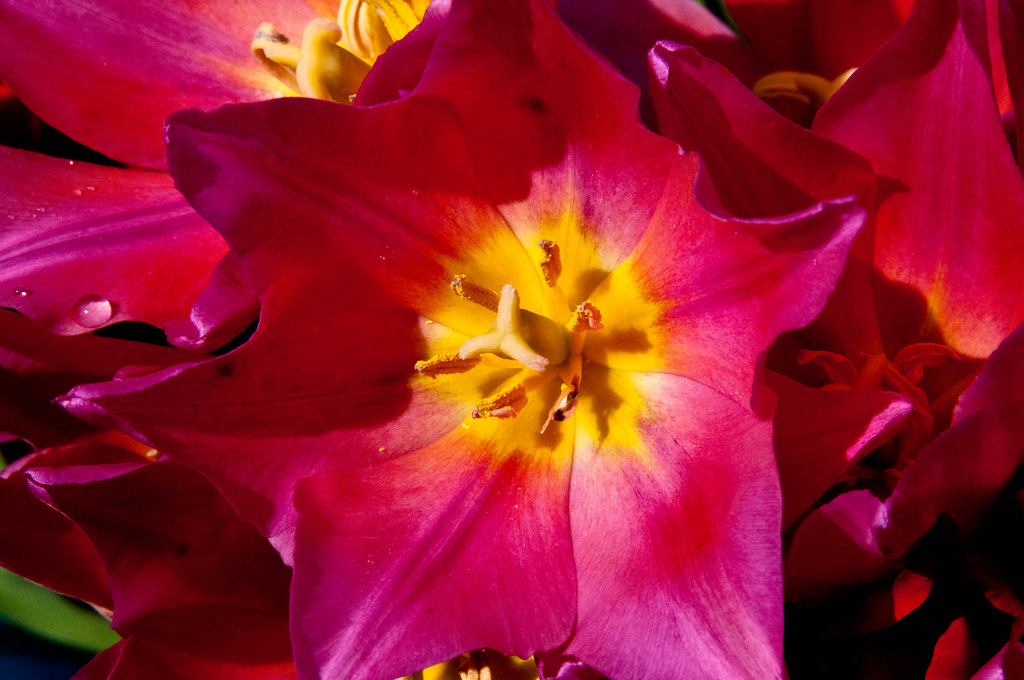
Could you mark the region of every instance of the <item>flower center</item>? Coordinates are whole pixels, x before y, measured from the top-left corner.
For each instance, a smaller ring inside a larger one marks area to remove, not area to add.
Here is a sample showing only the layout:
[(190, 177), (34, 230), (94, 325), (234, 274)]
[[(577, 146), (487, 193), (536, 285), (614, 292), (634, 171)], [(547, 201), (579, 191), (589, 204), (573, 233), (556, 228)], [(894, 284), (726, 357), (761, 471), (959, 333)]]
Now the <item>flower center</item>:
[[(564, 421), (574, 413), (582, 376), (582, 352), (587, 333), (602, 328), (600, 312), (588, 301), (578, 305), (564, 326), (550, 318), (521, 308), (518, 290), (511, 285), (504, 285), (500, 294), (471, 282), (463, 275), (457, 275), (451, 283), (451, 289), (459, 297), (493, 311), (497, 318), (486, 332), (466, 340), (456, 352), (441, 354), (416, 363), (415, 368), (419, 373), (432, 377), (466, 372), (480, 364), (487, 356), (524, 369), (515, 381), (502, 387), (477, 403), (471, 414), (472, 418), (516, 418), (528, 403), (528, 394), (557, 377), (562, 381), (561, 391), (540, 431), (543, 435), (550, 423)], [(540, 265), (547, 286), (555, 287), (562, 270), (557, 244), (544, 240), (539, 244), (545, 256)]]
[(354, 97), (374, 61), (392, 44), (403, 37), (421, 21), (429, 0), (342, 0), (336, 21), (323, 18), (314, 19), (305, 26), (300, 47), (293, 44), (270, 23), (264, 22), (257, 29), (251, 45), (254, 54), (272, 74), (291, 89), (304, 96), (349, 103)]
[(901, 349), (891, 361), (883, 354), (867, 354), (854, 361), (840, 354), (827, 351), (801, 351), (798, 357), (799, 364), (814, 364), (822, 368), (833, 382), (824, 389), (888, 390), (898, 392), (910, 400), (914, 408), (901, 431), (892, 458), (885, 463), (885, 472), (892, 487), (900, 472), (912, 462), (920, 450), (934, 435), (937, 420), (944, 428), (956, 400), (977, 374), (979, 367), (953, 383), (935, 391), (933, 400), (920, 384), (926, 368), (957, 362), (967, 370), (970, 362), (945, 344), (923, 342), (909, 345)]
[(753, 92), (760, 98), (781, 114), (803, 126), (809, 128), (817, 112), (848, 79), (856, 69), (849, 69), (830, 81), (816, 74), (794, 71), (780, 71), (767, 74), (758, 80), (752, 87)]

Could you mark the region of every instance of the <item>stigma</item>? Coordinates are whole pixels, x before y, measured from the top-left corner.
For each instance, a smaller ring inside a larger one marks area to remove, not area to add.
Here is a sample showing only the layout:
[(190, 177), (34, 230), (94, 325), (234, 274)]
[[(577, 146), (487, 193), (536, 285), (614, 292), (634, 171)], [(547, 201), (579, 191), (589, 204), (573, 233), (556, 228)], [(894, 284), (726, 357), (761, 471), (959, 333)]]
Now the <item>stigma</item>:
[(304, 96), (344, 103), (351, 102), (373, 63), (392, 44), (403, 37), (419, 24), (430, 0), (342, 0), (336, 20), (317, 18), (306, 25), (300, 45), (294, 44), (270, 23), (264, 22), (257, 28), (251, 46), (252, 52), (275, 77), (297, 93)]

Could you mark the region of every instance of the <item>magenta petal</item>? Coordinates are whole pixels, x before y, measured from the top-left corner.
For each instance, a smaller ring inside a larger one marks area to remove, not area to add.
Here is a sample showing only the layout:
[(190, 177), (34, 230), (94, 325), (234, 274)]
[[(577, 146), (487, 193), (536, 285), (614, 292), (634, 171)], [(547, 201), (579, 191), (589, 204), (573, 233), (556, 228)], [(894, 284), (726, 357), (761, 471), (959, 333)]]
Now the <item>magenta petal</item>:
[(708, 58), (725, 66), (747, 84), (752, 83), (759, 69), (752, 55), (735, 33), (698, 2), (672, 2), (664, 0), (561, 0), (556, 6), (561, 18), (591, 45), (616, 65), (633, 82), (646, 93), (649, 86), (647, 55), (658, 41), (666, 40), (693, 46)]
[(636, 88), (597, 59), (561, 23), (546, 0), (520, 2), (454, 4), (415, 92), (439, 95), (452, 103), (459, 115), (467, 146), (484, 186), (511, 225), (535, 224), (571, 210), (581, 229), (600, 246), (603, 264), (609, 271), (629, 253), (650, 219), (677, 147), (639, 125)]
[(391, 46), (379, 57), (361, 85), (355, 103), (360, 106), (367, 106), (404, 98), (414, 90), (420, 79), (433, 51), (437, 37), (447, 18), (451, 0), (431, 0), (421, 23), (405, 37)]
[(772, 453), (770, 425), (712, 390), (688, 379), (652, 374), (632, 377), (645, 400), (647, 413), (657, 416), (643, 423), (640, 434), (646, 451), (600, 445), (578, 430), (569, 507), (579, 592), (579, 617), (575, 633), (564, 652), (615, 679), (634, 680), (653, 677), (726, 679), (782, 677), (782, 601), (780, 563), (780, 498)]
[(913, 465), (907, 469), (887, 503), (891, 520), (880, 538), (889, 555), (900, 557), (931, 528), (940, 515), (947, 515), (962, 533), (969, 534), (973, 531), (1024, 460), (1024, 431), (1020, 425), (1024, 416), (1024, 371), (1021, 360), (1024, 355), (1024, 326), (1020, 326), (991, 356), (984, 370), (961, 397), (952, 426), (921, 451)]
[(888, 522), (885, 505), (867, 490), (857, 490), (841, 494), (828, 504), (815, 510), (799, 525), (787, 552), (785, 566), (786, 597), (788, 601), (812, 602), (830, 597), (854, 585), (872, 583), (899, 571), (901, 565), (882, 556), (878, 541), (878, 533)]
[(49, 588), (109, 610), (113, 605), (106, 571), (92, 543), (82, 529), (66, 516), (48, 504), (35, 493), (39, 489), (26, 480), (26, 473), (49, 466), (72, 465), (91, 460), (111, 463), (129, 461), (138, 457), (124, 450), (84, 443), (22, 458), (4, 469), (0, 477), (0, 515), (5, 519), (0, 526), (0, 563), (3, 567)]
[(730, 0), (728, 7), (740, 30), (767, 70), (797, 70), (815, 73), (830, 79), (850, 68), (858, 67), (902, 25), (914, 4), (914, 0), (836, 0), (826, 3), (807, 2), (803, 0)]
[(201, 292), (192, 307), (187, 320), (181, 320), (168, 324), (166, 331), (169, 342), (173, 345), (193, 350), (214, 349), (224, 346), (242, 332), (259, 315), (259, 301), (238, 257), (229, 250), (214, 269), (207, 287)]
[(424, 449), (372, 467), (315, 476), (300, 482), (295, 496), (299, 517), (294, 558), (295, 572), (292, 593), (292, 627), (300, 670), (312, 676), (361, 679), (399, 677), (481, 646), (522, 657), (563, 643), (574, 622), (576, 593), (570, 533), (565, 509), (568, 501), (568, 465), (530, 461), (526, 452), (502, 461), (490, 460), (489, 446), (457, 432)]
[[(801, 213), (771, 219), (745, 220), (710, 214), (694, 196), (700, 187), (699, 156), (692, 154), (678, 157), (657, 210), (640, 243), (630, 255), (630, 266), (665, 309), (657, 318), (638, 322), (635, 305), (626, 303), (602, 310), (607, 326), (662, 338), (662, 363), (655, 365), (647, 354), (617, 351), (615, 335), (595, 335), (587, 344), (587, 357), (597, 362), (622, 370), (665, 371), (699, 380), (739, 402), (748, 403), (764, 352), (780, 333), (807, 325), (820, 313), (845, 263), (850, 245), (864, 221), (864, 211), (856, 207), (850, 198), (820, 203)], [(599, 307), (606, 289), (614, 290), (617, 282), (614, 274), (592, 295)]]
[(813, 134), (780, 115), (759, 99), (730, 73), (692, 48), (661, 42), (652, 51), (650, 58), (656, 85), (652, 91), (661, 133), (678, 142), (684, 149), (700, 153), (721, 199), (730, 211), (741, 217), (762, 217), (779, 215), (805, 209), (819, 201), (854, 194), (862, 194), (862, 205), (870, 205), (873, 194), (873, 173), (867, 160), (832, 142)]
[[(953, 349), (973, 357), (986, 357), (1024, 318), (1024, 288), (1020, 284), (1020, 273), (1024, 268), (1024, 183), (1007, 144), (987, 75), (970, 48), (959, 25), (957, 4), (952, 0), (923, 3), (898, 34), (869, 60), (818, 113), (813, 129), (869, 158), (879, 176), (880, 203), (873, 240), (874, 264), (884, 281), (901, 287), (902, 294), (876, 295), (883, 333), (893, 351), (937, 332)], [(912, 310), (906, 303), (907, 296), (914, 297)]]
[(881, 391), (825, 390), (808, 388), (777, 373), (766, 371), (763, 378), (779, 399), (774, 421), (774, 441), (784, 500), (784, 529), (805, 512), (837, 482), (848, 467), (896, 434), (912, 410), (910, 401), (896, 394)]
[(207, 282), (213, 268), (226, 250), (223, 239), (198, 216), (174, 189), (167, 174), (118, 169), (47, 157), (19, 150), (0, 148), (0, 217), (6, 221), (0, 236), (0, 305), (16, 309), (61, 334), (84, 333), (115, 322), (133, 320), (163, 327), (173, 320), (187, 316), (189, 307)]
[(204, 478), (178, 463), (139, 463), (118, 466), (83, 466), (32, 470), (29, 477), (44, 489), (53, 502), (90, 536), (110, 576), (113, 595), (114, 627), (126, 640), (111, 678), (163, 677), (167, 668), (175, 669), (169, 677), (193, 678), (294, 677), (287, 625), (287, 603), (290, 573), (278, 556), (253, 528), (241, 522)]
[(181, 108), (210, 108), (229, 102), (249, 101), (278, 96), (286, 90), (267, 72), (249, 50), (253, 34), (260, 22), (270, 21), (291, 37), (300, 38), (305, 24), (319, 14), (331, 16), (330, 3), (293, 1), (200, 4), (171, 0), (156, 5), (125, 0), (83, 5), (55, 0), (15, 0), (0, 6), (0, 39), (6, 48), (0, 53), (0, 71), (18, 95), (40, 117), (78, 141), (120, 161), (151, 168), (164, 168), (163, 122), (170, 113)]
[(68, 443), (94, 428), (69, 414), (53, 403), (54, 399), (78, 384), (110, 379), (119, 371), (129, 365), (157, 366), (168, 365), (192, 358), (188, 353), (157, 346), (91, 335), (55, 336), (25, 317), (8, 310), (0, 310), (0, 430), (15, 438), (27, 439), (39, 449)]

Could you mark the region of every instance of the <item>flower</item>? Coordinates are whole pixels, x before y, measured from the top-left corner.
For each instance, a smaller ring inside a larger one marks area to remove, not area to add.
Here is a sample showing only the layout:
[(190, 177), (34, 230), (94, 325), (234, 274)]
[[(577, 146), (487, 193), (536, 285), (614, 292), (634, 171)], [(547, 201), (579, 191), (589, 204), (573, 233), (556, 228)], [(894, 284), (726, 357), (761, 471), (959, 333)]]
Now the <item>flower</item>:
[(295, 569), (290, 616), (299, 672), (310, 677), (392, 678), (482, 646), (521, 656), (552, 649), (611, 676), (782, 677), (778, 499), (769, 425), (753, 392), (761, 355), (779, 332), (809, 323), (824, 303), (864, 215), (849, 199), (824, 202), (795, 215), (754, 221), (716, 214), (712, 187), (700, 183), (700, 160), (638, 124), (633, 88), (592, 59), (540, 2), (453, 3), (411, 96), (365, 109), (297, 98), (173, 115), (168, 126), (170, 169), (189, 202), (222, 233), (261, 297), (260, 324), (250, 340), (228, 355), (111, 383), (74, 388), (62, 403), (75, 414), (132, 433), (211, 478), (243, 517), (257, 525)]

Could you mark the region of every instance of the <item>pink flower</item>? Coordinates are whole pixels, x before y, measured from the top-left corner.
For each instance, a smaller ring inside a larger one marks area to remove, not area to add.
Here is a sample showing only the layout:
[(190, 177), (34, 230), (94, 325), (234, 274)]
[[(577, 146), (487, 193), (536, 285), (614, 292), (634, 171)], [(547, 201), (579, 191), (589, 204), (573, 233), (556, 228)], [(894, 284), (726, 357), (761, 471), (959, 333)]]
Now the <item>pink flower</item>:
[(781, 331), (803, 326), (820, 311), (864, 214), (847, 200), (819, 203), (796, 215), (745, 221), (716, 213), (714, 189), (700, 179), (700, 160), (638, 124), (633, 88), (589, 57), (540, 2), (455, 4), (431, 46), (412, 95), (399, 101), (360, 109), (300, 99), (175, 114), (169, 122), (170, 164), (179, 190), (223, 235), (261, 297), (260, 325), (247, 344), (220, 358), (72, 391), (63, 404), (78, 415), (128, 431), (208, 475), (245, 519), (259, 526), (293, 567), (292, 631), (300, 673), (309, 677), (392, 678), (481, 646), (520, 656), (551, 649), (614, 677), (782, 677), (779, 506), (769, 424), (753, 413), (755, 377), (764, 351)]

